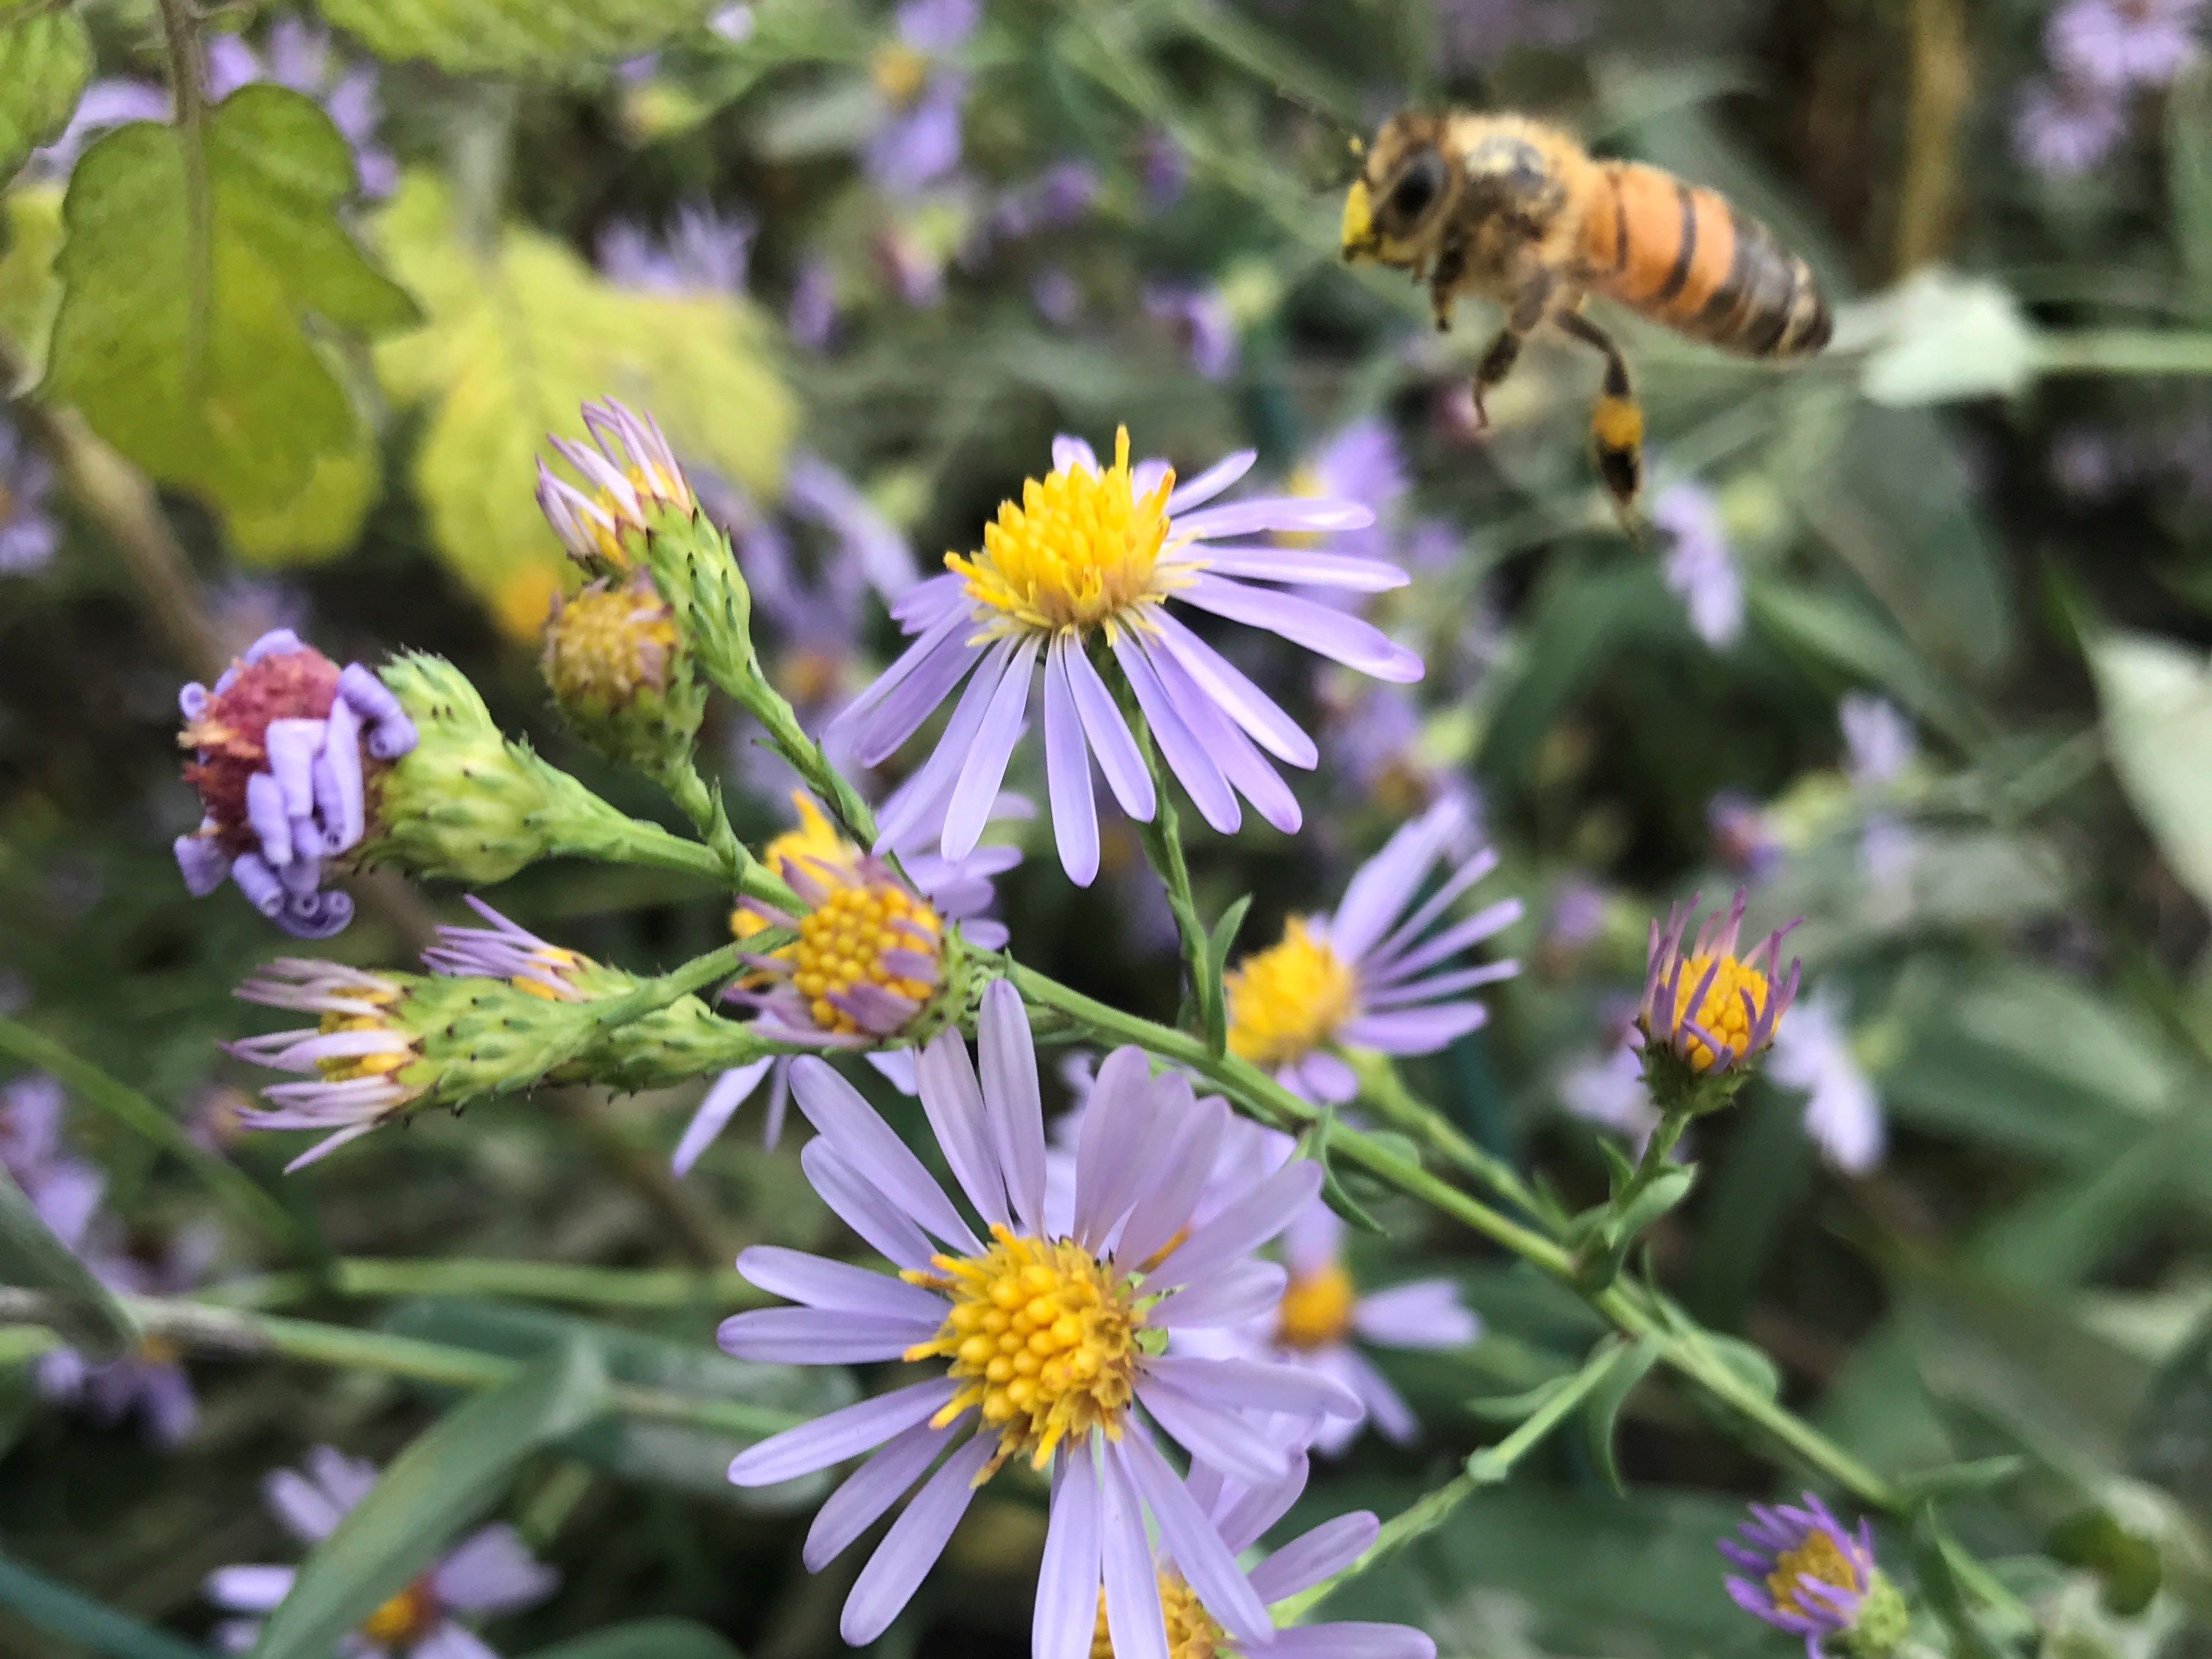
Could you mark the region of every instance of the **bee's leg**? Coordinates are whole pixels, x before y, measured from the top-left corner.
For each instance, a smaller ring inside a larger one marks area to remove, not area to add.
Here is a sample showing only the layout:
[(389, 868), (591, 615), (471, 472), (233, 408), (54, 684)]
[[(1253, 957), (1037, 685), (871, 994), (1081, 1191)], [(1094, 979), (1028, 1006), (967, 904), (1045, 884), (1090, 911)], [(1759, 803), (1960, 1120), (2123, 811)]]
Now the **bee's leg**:
[(1463, 240), (1455, 235), (1443, 243), (1430, 289), (1436, 329), (1449, 332), (1458, 288), (1466, 273), (1467, 249)]
[(1486, 349), (1477, 368), (1472, 389), (1478, 430), (1487, 428), (1486, 392), (1506, 378), (1516, 362), (1525, 340), (1542, 321), (1554, 301), (1556, 283), (1548, 274), (1538, 273), (1525, 282), (1510, 309), (1503, 328)]
[(1556, 321), (1564, 331), (1600, 350), (1606, 361), (1601, 394), (1593, 409), (1591, 427), (1597, 470), (1624, 525), (1637, 539), (1642, 539), (1633, 510), (1643, 475), (1643, 416), (1626, 360), (1615, 342), (1601, 328), (1574, 311), (1559, 313)]

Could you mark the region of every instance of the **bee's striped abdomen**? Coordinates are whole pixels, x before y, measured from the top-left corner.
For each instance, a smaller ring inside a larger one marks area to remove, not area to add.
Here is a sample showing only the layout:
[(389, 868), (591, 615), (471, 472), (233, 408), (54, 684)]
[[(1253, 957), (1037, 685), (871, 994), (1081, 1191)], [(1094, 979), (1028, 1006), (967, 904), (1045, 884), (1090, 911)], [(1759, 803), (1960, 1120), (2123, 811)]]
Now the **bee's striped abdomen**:
[(1603, 162), (1604, 188), (1595, 193), (1583, 218), (1581, 253), (1594, 289), (1691, 337), (1751, 356), (1786, 357), (1817, 353), (1829, 340), (1832, 319), (1811, 270), (1759, 222), (1714, 191), (1685, 183), (1656, 168), (1636, 163)]

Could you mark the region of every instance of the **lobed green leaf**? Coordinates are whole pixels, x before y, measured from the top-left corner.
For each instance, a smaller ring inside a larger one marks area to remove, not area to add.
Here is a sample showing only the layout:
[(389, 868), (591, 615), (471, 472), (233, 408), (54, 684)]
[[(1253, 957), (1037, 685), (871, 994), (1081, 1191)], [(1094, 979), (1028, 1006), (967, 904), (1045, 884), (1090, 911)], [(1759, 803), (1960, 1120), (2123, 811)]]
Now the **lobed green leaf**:
[(59, 136), (74, 112), (93, 69), (93, 52), (86, 25), (73, 11), (30, 11), (10, 20), (8, 9), (0, 9), (0, 184), (13, 177), (34, 149)]

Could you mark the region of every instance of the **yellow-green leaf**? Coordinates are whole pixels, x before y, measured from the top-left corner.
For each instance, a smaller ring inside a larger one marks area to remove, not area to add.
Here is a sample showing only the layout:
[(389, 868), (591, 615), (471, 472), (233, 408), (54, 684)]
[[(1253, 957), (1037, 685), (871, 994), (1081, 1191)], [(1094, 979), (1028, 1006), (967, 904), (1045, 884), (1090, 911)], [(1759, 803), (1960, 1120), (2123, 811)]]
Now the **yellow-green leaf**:
[(358, 37), (370, 50), (388, 59), (426, 58), (451, 72), (514, 74), (561, 78), (636, 55), (702, 23), (715, 0), (319, 0), (325, 17)]
[(93, 67), (92, 46), (83, 21), (71, 11), (34, 13), (9, 22), (0, 12), (0, 183), (13, 176), (35, 148), (58, 137), (76, 108)]
[(367, 514), (378, 497), (382, 482), (381, 458), (374, 434), (364, 424), (358, 426), (353, 447), (318, 456), (305, 488), (289, 501), (267, 507), (246, 507), (225, 514), (223, 522), (230, 545), (242, 560), (267, 568), (312, 564), (334, 557), (354, 545)]
[(717, 468), (758, 495), (774, 494), (796, 419), (793, 400), (774, 362), (774, 327), (752, 304), (737, 296), (649, 295), (605, 283), (567, 246), (526, 228), (508, 228), (489, 260), (471, 252), (459, 236), (444, 187), (428, 177), (410, 176), (380, 218), (383, 248), (398, 274), (420, 297), (429, 317), (426, 326), (378, 347), (377, 372), (393, 402), (432, 404), (412, 478), (441, 555), (514, 635), (528, 638), (541, 624), (566, 562), (532, 498), (535, 465), (550, 431), (580, 436), (580, 403), (611, 394), (655, 415), (684, 458)]
[(78, 161), (63, 211), (67, 238), (56, 264), (64, 289), (42, 392), (52, 401), (76, 404), (97, 433), (154, 477), (189, 489), (226, 512), (264, 512), (289, 501), (308, 486), (319, 458), (351, 453), (360, 441), (360, 416), (306, 327), (309, 319), (366, 335), (406, 325), (417, 313), (405, 293), (372, 265), (335, 216), (356, 186), (352, 150), (312, 100), (282, 88), (256, 84), (241, 89), (208, 112), (195, 155), (191, 134), (166, 125), (136, 122), (104, 135)]
[(2117, 631), (2092, 641), (2088, 658), (2098, 687), (2107, 750), (2120, 782), (2178, 877), (2203, 902), (2212, 906), (2212, 671), (2202, 649), (2154, 636)]
[(62, 240), (61, 216), (63, 192), (58, 186), (23, 185), (0, 198), (0, 331), (25, 360), (27, 378), (35, 379), (43, 370), (46, 345), (61, 291), (52, 268)]

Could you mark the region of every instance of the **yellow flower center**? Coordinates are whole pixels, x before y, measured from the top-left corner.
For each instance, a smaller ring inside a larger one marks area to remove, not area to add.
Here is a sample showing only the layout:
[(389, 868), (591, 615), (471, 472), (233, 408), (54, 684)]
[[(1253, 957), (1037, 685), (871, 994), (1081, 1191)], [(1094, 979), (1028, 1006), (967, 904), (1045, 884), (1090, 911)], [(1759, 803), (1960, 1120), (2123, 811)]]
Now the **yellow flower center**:
[[(328, 1055), (315, 1060), (318, 1073), (327, 1081), (337, 1082), (392, 1073), (407, 1065), (414, 1057), (411, 1047), (355, 1055)], [(349, 1014), (331, 1011), (322, 1015), (317, 1029), (324, 1036), (342, 1031), (392, 1030), (385, 1018), (377, 1014)], [(368, 1001), (383, 1008), (398, 1000), (403, 992), (398, 986), (380, 986), (374, 988), (349, 988), (344, 994), (349, 1000)]]
[(1072, 1241), (1018, 1237), (1003, 1226), (994, 1226), (992, 1248), (979, 1257), (933, 1256), (934, 1273), (908, 1270), (902, 1277), (949, 1295), (953, 1304), (936, 1339), (908, 1350), (906, 1359), (948, 1358), (950, 1374), (964, 1386), (933, 1421), (940, 1427), (975, 1407), (1001, 1442), (986, 1474), (1012, 1454), (1026, 1453), (1041, 1471), (1062, 1440), (1081, 1441), (1095, 1430), (1117, 1438), (1132, 1396), (1140, 1324), (1133, 1282)]
[[(1296, 469), (1287, 482), (1288, 492), (1294, 496), (1318, 500), (1327, 494), (1325, 483), (1320, 474), (1310, 463)], [(1318, 546), (1323, 538), (1321, 532), (1277, 532), (1273, 539), (1280, 545), (1294, 548), (1310, 548)]]
[[(836, 888), (799, 921), (799, 939), (777, 955), (792, 963), (793, 985), (808, 1001), (810, 1016), (818, 1029), (844, 1035), (860, 1035), (863, 1028), (830, 1000), (865, 983), (919, 1002), (927, 1001), (936, 988), (930, 982), (894, 973), (881, 958), (896, 949), (933, 955), (941, 946), (943, 923), (929, 903), (891, 884), (856, 879)], [(902, 922), (919, 927), (926, 937), (919, 939), (897, 925)]]
[[(802, 790), (793, 790), (789, 797), (799, 820), (797, 825), (772, 839), (763, 850), (762, 862), (787, 880), (792, 866), (800, 860), (815, 866), (828, 866), (847, 880), (858, 880), (859, 849), (839, 831), (810, 795)], [(732, 911), (730, 921), (732, 936), (742, 940), (769, 927), (769, 919), (742, 905)]]
[(872, 78), (878, 91), (895, 107), (903, 109), (911, 105), (926, 83), (930, 65), (927, 56), (902, 41), (893, 41), (880, 47), (873, 56), (871, 67)]
[(1801, 1545), (1781, 1553), (1765, 1583), (1778, 1611), (1805, 1616), (1812, 1613), (1796, 1600), (1801, 1577), (1856, 1593), (1863, 1589), (1855, 1565), (1825, 1528), (1813, 1531)]
[(562, 605), (547, 628), (544, 672), (556, 696), (565, 703), (587, 702), (610, 708), (628, 705), (642, 689), (660, 690), (666, 683), (666, 663), (678, 640), (672, 609), (647, 585), (617, 587), (594, 583)]
[(1277, 1340), (1285, 1346), (1304, 1351), (1324, 1349), (1341, 1342), (1349, 1329), (1357, 1297), (1354, 1284), (1346, 1269), (1334, 1261), (1317, 1273), (1291, 1279), (1280, 1301), (1277, 1316)]
[(1246, 957), (1225, 979), (1230, 1018), (1229, 1046), (1232, 1053), (1255, 1064), (1273, 1067), (1296, 1061), (1322, 1044), (1352, 1014), (1358, 985), (1353, 969), (1301, 917), (1289, 920), (1281, 942)]
[(1114, 465), (1099, 473), (1077, 465), (1024, 483), (1021, 504), (1002, 501), (996, 520), (985, 528), (983, 550), (969, 556), (947, 553), (946, 566), (967, 577), (966, 591), (976, 605), (977, 642), (1005, 635), (1076, 631), (1103, 624), (1109, 635), (1139, 607), (1158, 603), (1166, 592), (1154, 574), (1171, 527), (1165, 504), (1175, 482), (1171, 471), (1141, 500), (1135, 494), (1129, 467), (1129, 437), (1124, 427), (1117, 431)]
[(137, 1345), (137, 1357), (146, 1364), (158, 1365), (179, 1363), (183, 1357), (183, 1351), (173, 1340), (160, 1335), (149, 1335), (141, 1339)]
[[(1157, 1578), (1164, 1620), (1170, 1659), (1221, 1659), (1231, 1652), (1225, 1632), (1202, 1607), (1194, 1594), (1177, 1574), (1161, 1572)], [(1109, 1633), (1106, 1604), (1101, 1591), (1089, 1659), (1114, 1659), (1115, 1651)]]
[[(1722, 957), (1702, 1001), (1692, 1011), (1691, 1000), (1715, 958), (1708, 953), (1685, 960), (1675, 994), (1674, 1020), (1677, 1028), (1686, 1015), (1741, 1059), (1749, 1047), (1752, 1022), (1763, 1009), (1769, 991), (1764, 974), (1735, 957)], [(1715, 1050), (1696, 1036), (1685, 1033), (1680, 1050), (1694, 1069), (1709, 1069), (1718, 1059)]]
[[(644, 528), (643, 520), (605, 487), (595, 491), (592, 501), (613, 522), (611, 527), (593, 519), (586, 522), (599, 554), (610, 564), (621, 568), (631, 562), (623, 544), (624, 531)], [(691, 501), (687, 483), (655, 463), (648, 461), (630, 464), (624, 474), (645, 506), (658, 501), (690, 508)]]
[(419, 1580), (380, 1605), (362, 1624), (360, 1632), (371, 1642), (387, 1647), (418, 1643), (428, 1636), (441, 1617), (430, 1592)]

